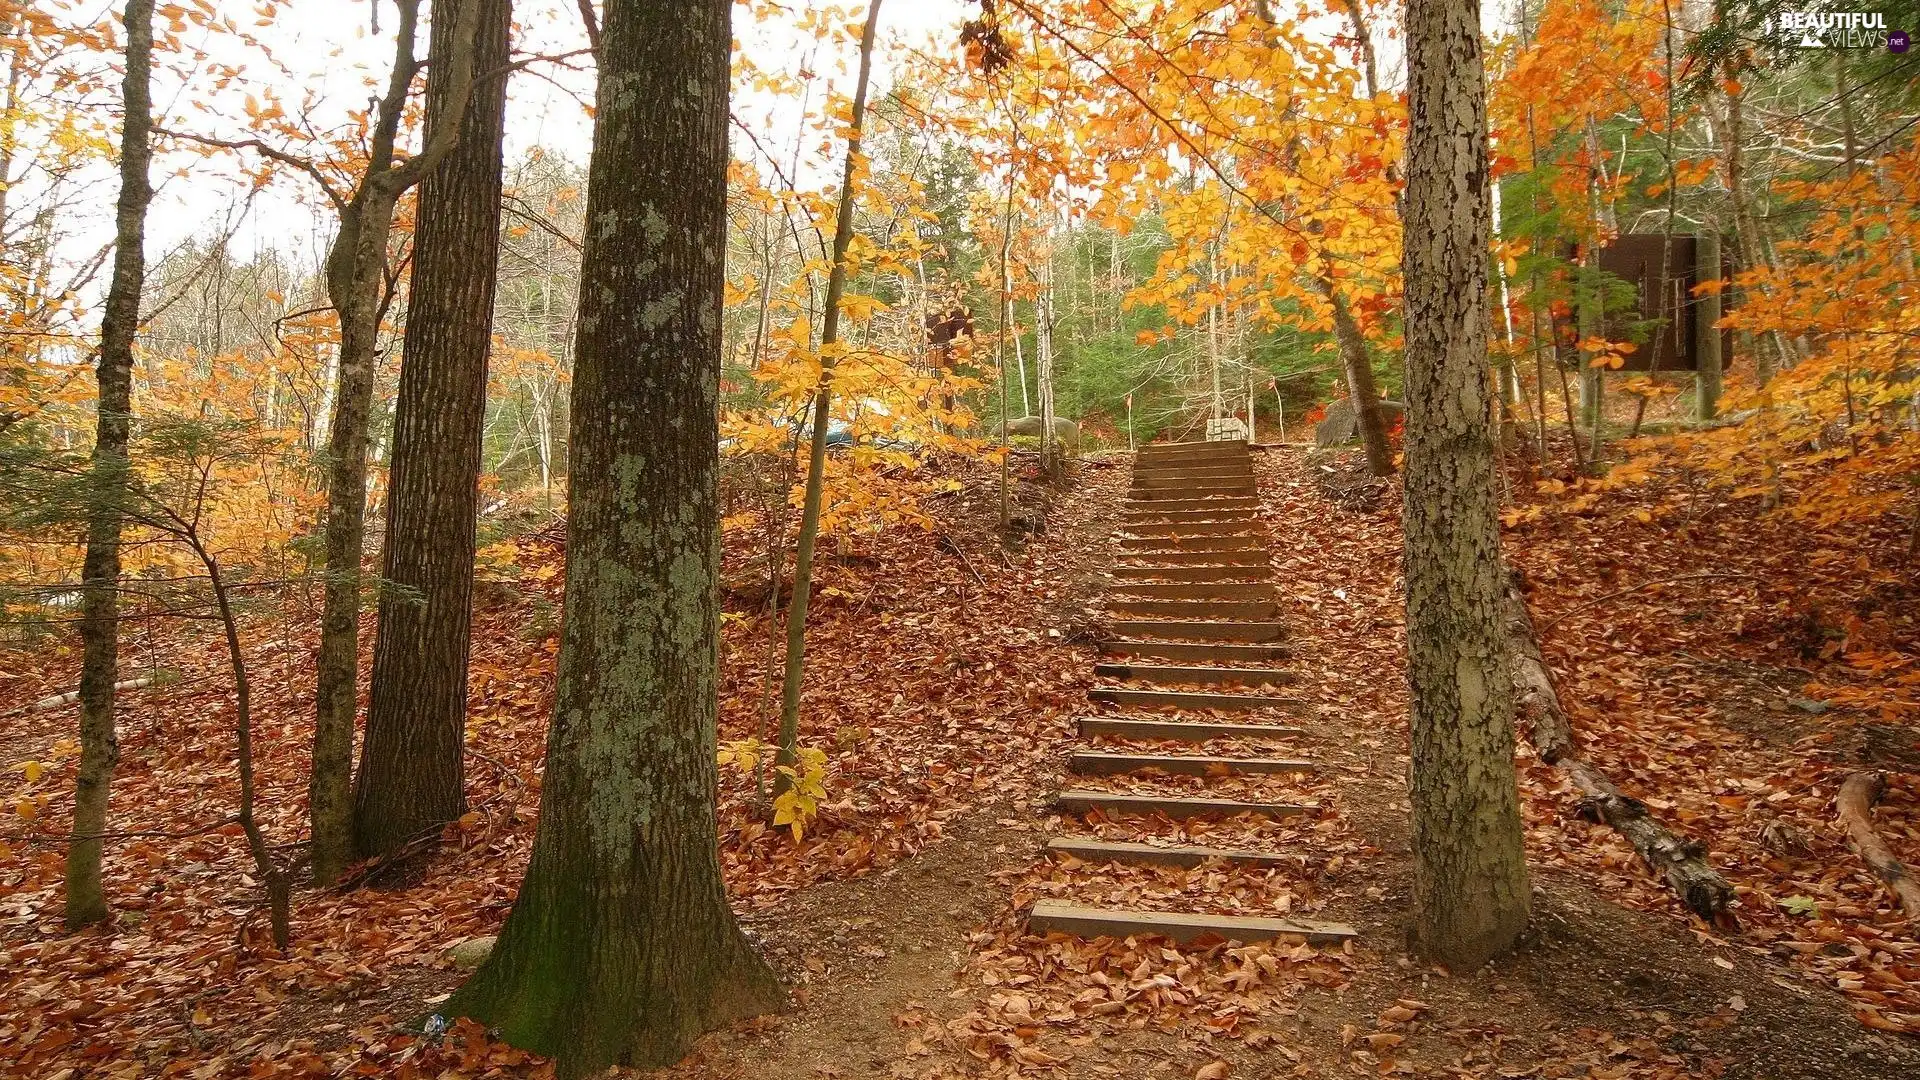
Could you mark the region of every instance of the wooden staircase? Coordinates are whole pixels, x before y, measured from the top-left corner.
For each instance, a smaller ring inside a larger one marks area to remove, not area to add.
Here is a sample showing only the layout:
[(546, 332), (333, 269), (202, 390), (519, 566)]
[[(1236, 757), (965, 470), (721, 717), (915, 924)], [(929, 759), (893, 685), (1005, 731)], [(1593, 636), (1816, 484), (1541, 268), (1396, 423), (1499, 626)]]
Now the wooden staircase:
[[(1236, 441), (1148, 445), (1137, 453), (1129, 496), (1122, 509), (1108, 638), (1100, 649), (1109, 659), (1094, 666), (1099, 683), (1089, 691), (1090, 714), (1077, 721), (1080, 739), (1102, 741), (1102, 747), (1075, 749), (1067, 763), (1070, 775), (1091, 778), (1165, 775), (1217, 779), (1313, 772), (1312, 761), (1286, 756), (1150, 752), (1127, 743), (1230, 739), (1285, 743), (1302, 732), (1283, 720), (1301, 715), (1301, 702), (1272, 691), (1295, 680), (1281, 663), (1291, 657), (1263, 529), (1249, 447)], [(1080, 906), (1068, 900), (1042, 900), (1028, 914), (1029, 931), (1084, 936), (1158, 934), (1179, 942), (1212, 936), (1241, 941), (1283, 938), (1328, 945), (1356, 936), (1352, 926), (1322, 921)], [(1066, 816), (1093, 814), (1115, 821), (1155, 815), (1174, 820), (1250, 814), (1272, 819), (1317, 812), (1314, 805), (1193, 795), (1190, 788), (1161, 794), (1074, 787), (1057, 794), (1054, 805)], [(1086, 861), (1189, 867), (1212, 862), (1255, 868), (1279, 866), (1290, 858), (1281, 853), (1058, 835), (1047, 843), (1050, 855)]]

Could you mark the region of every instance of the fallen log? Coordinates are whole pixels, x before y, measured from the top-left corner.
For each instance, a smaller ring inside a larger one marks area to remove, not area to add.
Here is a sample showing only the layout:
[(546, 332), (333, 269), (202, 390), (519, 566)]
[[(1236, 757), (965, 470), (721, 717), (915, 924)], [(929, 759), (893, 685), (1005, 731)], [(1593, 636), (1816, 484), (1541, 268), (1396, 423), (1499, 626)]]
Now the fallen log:
[(1894, 896), (1909, 917), (1920, 917), (1920, 884), (1892, 852), (1873, 826), (1871, 812), (1886, 788), (1884, 775), (1876, 770), (1850, 773), (1843, 782), (1836, 798), (1836, 809), (1854, 850)]
[[(76, 689), (43, 698), (22, 707), (7, 715), (14, 715), (18, 713), (44, 711), (57, 708), (77, 702), (80, 696), (80, 690)], [(113, 689), (117, 693), (146, 688), (154, 684), (156, 680), (149, 675), (138, 678), (116, 682)]]
[(1675, 834), (1650, 815), (1644, 802), (1622, 793), (1600, 770), (1576, 756), (1572, 730), (1543, 657), (1527, 606), (1511, 574), (1504, 604), (1517, 721), (1527, 724), (1535, 751), (1542, 761), (1564, 770), (1582, 796), (1577, 811), (1588, 820), (1608, 825), (1626, 838), (1652, 871), (1661, 877), (1691, 911), (1709, 921), (1729, 920), (1733, 888), (1706, 861), (1706, 846), (1698, 841)]

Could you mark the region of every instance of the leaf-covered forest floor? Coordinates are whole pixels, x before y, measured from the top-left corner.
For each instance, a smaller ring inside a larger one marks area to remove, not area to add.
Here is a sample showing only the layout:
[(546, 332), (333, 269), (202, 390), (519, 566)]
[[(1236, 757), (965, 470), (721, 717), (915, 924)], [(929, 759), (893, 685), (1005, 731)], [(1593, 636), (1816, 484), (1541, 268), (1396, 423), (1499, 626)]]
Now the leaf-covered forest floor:
[[(1715, 929), (1689, 917), (1612, 832), (1574, 817), (1575, 797), (1554, 770), (1520, 751), (1537, 917), (1521, 953), (1480, 973), (1446, 976), (1404, 956), (1406, 738), (1397, 522), (1393, 493), (1359, 482), (1348, 458), (1313, 461), (1289, 448), (1256, 456), (1303, 698), (1314, 704), (1300, 749), (1323, 764), (1318, 779), (1221, 781), (1309, 795), (1326, 810), (1307, 821), (1194, 825), (1190, 836), (1299, 854), (1296, 865), (1255, 872), (1057, 865), (1039, 852), (1049, 832), (1101, 828), (1048, 813), (1091, 671), (1112, 528), (1127, 463), (1086, 462), (1058, 493), (1021, 485), (1022, 508), (1046, 526), (1018, 551), (999, 546), (988, 475), (932, 502), (933, 534), (908, 526), (850, 540), (824, 567), (810, 642), (804, 738), (829, 752), (828, 807), (800, 845), (758, 823), (751, 776), (723, 768), (722, 849), (738, 910), (796, 990), (793, 1011), (709, 1038), (672, 1074), (683, 1077), (1198, 1076), (1880, 1077), (1920, 1071), (1920, 1008), (1920, 946), (1833, 824), (1832, 796), (1842, 775), (1862, 761), (1891, 771), (1876, 823), (1901, 858), (1920, 863), (1919, 736), (1897, 697), (1901, 660), (1920, 651), (1898, 524), (1866, 537), (1826, 535), (1673, 475), (1604, 494), (1580, 511), (1518, 515), (1507, 537), (1585, 756), (1674, 827), (1711, 844), (1713, 864), (1739, 889), (1738, 929)], [(558, 623), (559, 542), (551, 532), (524, 539), (511, 577), (485, 589), (476, 630), (468, 789), (473, 811), (433, 856), (373, 873), (358, 889), (297, 895), (292, 956), (275, 958), (241, 839), (224, 821), (235, 800), (230, 697), (216, 640), (160, 626), (136, 631), (125, 662), (172, 673), (170, 682), (126, 694), (113, 821), (131, 836), (110, 845), (106, 873), (118, 920), (108, 932), (65, 936), (59, 918), (60, 835), (70, 809), (72, 709), (14, 711), (72, 686), (78, 652), (52, 643), (0, 657), (0, 792), (12, 807), (0, 864), (0, 1068), (19, 1076), (535, 1076), (543, 1067), (462, 1028), (435, 1046), (404, 1030), (462, 977), (443, 954), (451, 943), (495, 931), (505, 914), (532, 838)], [(1267, 946), (1171, 949), (1149, 940), (1098, 945), (1023, 936), (1019, 912), (1034, 898), (1071, 891), (1077, 899), (1309, 914), (1355, 922), (1363, 938), (1348, 951)], [(313, 620), (295, 604), (249, 622), (267, 829), (277, 843), (298, 841), (304, 809)], [(723, 741), (766, 733), (768, 624), (736, 601), (724, 648)], [(752, 577), (746, 552), (729, 552), (732, 580)]]

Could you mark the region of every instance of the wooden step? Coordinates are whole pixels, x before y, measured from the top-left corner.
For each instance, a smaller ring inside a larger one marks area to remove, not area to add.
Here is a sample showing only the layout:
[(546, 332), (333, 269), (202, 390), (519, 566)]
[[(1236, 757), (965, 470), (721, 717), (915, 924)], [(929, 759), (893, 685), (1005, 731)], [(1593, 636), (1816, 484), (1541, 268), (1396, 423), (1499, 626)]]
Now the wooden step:
[(1222, 463), (1251, 464), (1252, 456), (1246, 449), (1238, 449), (1232, 446), (1211, 446), (1158, 451), (1141, 450), (1135, 453), (1134, 468), (1161, 466), (1177, 464)]
[(1083, 776), (1121, 775), (1153, 770), (1178, 775), (1207, 776), (1286, 774), (1315, 771), (1316, 766), (1307, 760), (1278, 758), (1241, 758), (1207, 755), (1172, 755), (1134, 754), (1097, 751), (1076, 751), (1069, 756), (1068, 772)]
[(1259, 507), (1257, 500), (1249, 496), (1189, 497), (1182, 498), (1159, 498), (1122, 503), (1122, 516), (1157, 515), (1190, 512), (1221, 513), (1256, 513)]
[(1187, 477), (1165, 476), (1137, 480), (1130, 486), (1127, 496), (1129, 503), (1144, 503), (1183, 501), (1216, 497), (1248, 498), (1256, 496), (1256, 487), (1252, 478), (1212, 477)]
[(1140, 582), (1203, 583), (1259, 582), (1269, 580), (1270, 569), (1263, 565), (1240, 565), (1132, 566), (1121, 564), (1113, 567), (1111, 572), (1118, 588), (1121, 583)]
[(1267, 644), (1193, 643), (1112, 639), (1101, 643), (1100, 650), (1104, 655), (1133, 657), (1147, 659), (1205, 663), (1254, 663), (1290, 659), (1294, 651), (1286, 645)]
[(1168, 522), (1139, 522), (1124, 521), (1119, 525), (1122, 532), (1132, 537), (1145, 538), (1175, 538), (1257, 534), (1259, 527), (1258, 520), (1248, 518), (1240, 520), (1226, 520), (1216, 519)]
[(1303, 734), (1303, 729), (1291, 726), (1200, 720), (1181, 720), (1123, 717), (1085, 717), (1077, 720), (1078, 733), (1083, 738), (1159, 739), (1202, 742), (1218, 738), (1261, 738), (1281, 740), (1295, 738)]
[(1177, 529), (1184, 526), (1201, 525), (1233, 526), (1242, 529), (1258, 529), (1262, 524), (1261, 519), (1251, 511), (1234, 510), (1217, 512), (1201, 511), (1186, 511), (1165, 513), (1131, 512), (1123, 513), (1117, 522), (1121, 532), (1134, 532), (1147, 528), (1171, 527)]
[(1118, 543), (1120, 548), (1129, 554), (1144, 551), (1212, 551), (1235, 550), (1265, 550), (1265, 538), (1249, 531), (1224, 535), (1140, 536), (1120, 536)]
[(1087, 691), (1088, 700), (1096, 703), (1123, 707), (1201, 709), (1228, 711), (1249, 711), (1263, 709), (1297, 709), (1303, 703), (1298, 699), (1265, 695), (1111, 687), (1094, 687)]
[(1176, 441), (1154, 441), (1141, 444), (1135, 454), (1176, 453), (1199, 452), (1205, 451), (1249, 453), (1251, 446), (1243, 439), (1202, 439)]
[(1116, 620), (1109, 625), (1112, 631), (1124, 638), (1259, 643), (1281, 640), (1286, 630), (1280, 622), (1210, 622), (1175, 620)]
[(1144, 681), (1162, 685), (1174, 684), (1237, 685), (1251, 686), (1292, 684), (1297, 681), (1297, 675), (1292, 671), (1270, 668), (1235, 668), (1202, 666), (1154, 665), (1104, 662), (1095, 664), (1094, 675), (1101, 678)]
[(1254, 467), (1243, 461), (1232, 466), (1225, 462), (1220, 465), (1135, 465), (1133, 472), (1133, 486), (1142, 486), (1151, 480), (1245, 480), (1250, 483), (1254, 478)]
[(1330, 922), (1246, 916), (1229, 916), (1086, 907), (1053, 900), (1041, 900), (1034, 903), (1027, 920), (1028, 932), (1037, 934), (1058, 933), (1083, 938), (1157, 935), (1181, 943), (1213, 937), (1244, 943), (1273, 940), (1302, 940), (1311, 945), (1334, 945), (1359, 936), (1350, 925)]
[(1047, 842), (1046, 849), (1050, 854), (1069, 857), (1092, 863), (1112, 862), (1183, 867), (1195, 867), (1213, 859), (1244, 866), (1281, 867), (1297, 862), (1296, 858), (1280, 854), (1238, 849), (1224, 849), (1193, 845), (1159, 845), (1084, 837), (1054, 837)]
[(1240, 800), (1162, 795), (1139, 795), (1075, 789), (1060, 792), (1055, 799), (1055, 806), (1063, 812), (1081, 814), (1097, 811), (1106, 814), (1162, 815), (1172, 820), (1252, 814), (1280, 818), (1318, 811), (1318, 806), (1294, 804), (1249, 802)]
[(1193, 600), (1148, 598), (1140, 599), (1123, 598), (1110, 601), (1107, 606), (1112, 614), (1123, 616), (1186, 619), (1258, 620), (1271, 618), (1279, 612), (1276, 600)]
[(1120, 557), (1128, 562), (1118, 564), (1145, 567), (1208, 565), (1223, 566), (1269, 566), (1271, 556), (1265, 549), (1244, 549), (1235, 551), (1124, 551)]
[(1115, 582), (1113, 592), (1137, 596), (1171, 600), (1225, 600), (1274, 599), (1279, 594), (1276, 586), (1270, 582), (1205, 582), (1193, 583), (1171, 582), (1143, 582), (1127, 580)]

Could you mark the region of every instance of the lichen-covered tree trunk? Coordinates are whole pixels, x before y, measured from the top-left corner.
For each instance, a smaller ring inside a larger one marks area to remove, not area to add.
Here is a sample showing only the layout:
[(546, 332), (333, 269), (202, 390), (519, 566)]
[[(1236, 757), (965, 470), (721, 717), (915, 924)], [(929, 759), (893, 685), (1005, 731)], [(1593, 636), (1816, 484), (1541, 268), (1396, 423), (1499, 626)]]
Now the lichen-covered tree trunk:
[(102, 922), (109, 914), (102, 883), (101, 858), (111, 779), (118, 756), (115, 714), (121, 531), (128, 472), (133, 353), (144, 274), (144, 230), (152, 192), (149, 179), (151, 115), (152, 0), (129, 0), (125, 9), (126, 69), (123, 81), (124, 109), (114, 263), (103, 312), (97, 368), (98, 390), (87, 543), (83, 567), (80, 752), (72, 834), (67, 854), (65, 920), (70, 929)]
[(487, 962), (446, 1006), (446, 1012), (481, 1019), (515, 1045), (557, 1057), (561, 1077), (585, 1076), (613, 1063), (650, 1068), (676, 1061), (703, 1030), (778, 1006), (782, 997), (771, 971), (752, 953), (729, 909), (719, 866), (716, 824), (718, 416), (730, 40), (729, 0), (672, 5), (608, 0), (599, 46), (600, 80), (587, 209), (573, 408), (566, 597), (537, 838), (518, 899)]
[(341, 340), (335, 399), (324, 458), (327, 500), (323, 547), (326, 571), (316, 672), (316, 719), (309, 787), (312, 878), (319, 883), (333, 882), (352, 860), (351, 762), (358, 701), (358, 636), (368, 448), (368, 425), (374, 385), (379, 316), (378, 285), (383, 269), (394, 201), (377, 196), (357, 204), (358, 222), (344, 222), (328, 266), (328, 289), (339, 319)]
[(1496, 519), (1495, 459), (1486, 374), (1486, 303), (1489, 227), (1487, 130), (1478, 2), (1408, 0), (1407, 19), (1410, 124), (1404, 230), (1407, 420), (1404, 518), (1412, 743), (1411, 789), (1415, 862), (1413, 940), (1419, 951), (1458, 970), (1469, 970), (1509, 947), (1526, 926), (1529, 896), (1513, 759), (1512, 695), (1501, 623), (1503, 583)]
[[(385, 853), (460, 816), (464, 809), (462, 759), (477, 501), (500, 221), (503, 128), (510, 17), (509, 0), (465, 0), (481, 5), (472, 63), (483, 75), (468, 103), (457, 148), (422, 182), (415, 234), (411, 295), (395, 414), (382, 589), (366, 729), (355, 787), (354, 830), (356, 852), (362, 857)], [(429, 142), (448, 108), (447, 59), (461, 45), (455, 20), (435, 20), (430, 36), (427, 105)]]

